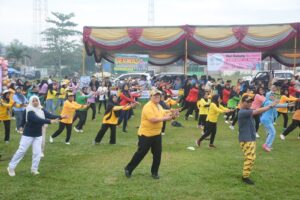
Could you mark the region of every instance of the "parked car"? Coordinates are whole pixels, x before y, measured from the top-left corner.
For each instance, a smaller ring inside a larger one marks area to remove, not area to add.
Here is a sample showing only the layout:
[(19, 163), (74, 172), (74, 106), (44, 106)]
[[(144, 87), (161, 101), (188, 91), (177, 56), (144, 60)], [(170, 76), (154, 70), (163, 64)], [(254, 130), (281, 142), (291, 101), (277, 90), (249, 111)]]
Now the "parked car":
[(261, 82), (266, 86), (270, 85), (269, 84), (269, 81), (274, 79), (276, 85), (280, 86), (283, 82), (285, 80), (291, 81), (294, 76), (294, 75), (293, 71), (283, 70), (277, 70), (275, 71), (265, 71), (259, 72), (252, 78), (251, 83), (252, 84), (258, 84), (256, 83)]
[(146, 77), (146, 82), (147, 80), (148, 84), (151, 84), (151, 77), (149, 73), (125, 73), (127, 74), (122, 74), (113, 80), (113, 85), (120, 85), (124, 82), (125, 78), (126, 80), (131, 79), (141, 79), (143, 76)]

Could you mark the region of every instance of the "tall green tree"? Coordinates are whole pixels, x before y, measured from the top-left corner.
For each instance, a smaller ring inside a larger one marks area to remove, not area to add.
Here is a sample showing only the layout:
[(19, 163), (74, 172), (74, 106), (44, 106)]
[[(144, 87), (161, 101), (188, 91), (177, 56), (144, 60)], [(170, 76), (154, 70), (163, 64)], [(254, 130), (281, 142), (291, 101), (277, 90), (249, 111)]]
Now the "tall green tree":
[(67, 64), (62, 62), (64, 57), (66, 57), (74, 52), (78, 46), (78, 40), (74, 37), (82, 33), (74, 29), (78, 25), (70, 20), (75, 16), (74, 13), (66, 14), (55, 12), (51, 12), (53, 19), (49, 18), (45, 21), (51, 26), (44, 31), (42, 33), (47, 44), (45, 51), (51, 56), (53, 61), (52, 65), (56, 66), (56, 73), (61, 73), (61, 66)]
[(28, 64), (29, 63), (25, 61), (27, 60), (30, 60), (31, 58), (27, 51), (28, 49), (28, 47), (27, 47), (20, 42), (20, 41), (15, 39), (7, 46), (6, 51), (6, 55), (8, 59), (13, 62), (13, 66), (18, 68), (22, 65), (24, 64)]

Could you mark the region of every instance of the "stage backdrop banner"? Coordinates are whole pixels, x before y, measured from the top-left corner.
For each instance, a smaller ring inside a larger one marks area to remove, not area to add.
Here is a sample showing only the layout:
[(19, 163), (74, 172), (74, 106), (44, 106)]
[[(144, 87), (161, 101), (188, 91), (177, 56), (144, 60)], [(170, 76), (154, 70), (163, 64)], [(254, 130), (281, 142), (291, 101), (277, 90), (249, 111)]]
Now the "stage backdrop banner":
[(114, 70), (115, 73), (124, 73), (141, 72), (145, 72), (149, 69), (148, 68), (149, 55), (139, 54), (115, 54), (115, 58), (114, 63), (115, 63)]
[(208, 53), (207, 56), (207, 62), (208, 70), (211, 71), (218, 71), (235, 70), (233, 71), (240, 70), (259, 70), (261, 67), (261, 59), (262, 55), (261, 52), (249, 52), (247, 53)]

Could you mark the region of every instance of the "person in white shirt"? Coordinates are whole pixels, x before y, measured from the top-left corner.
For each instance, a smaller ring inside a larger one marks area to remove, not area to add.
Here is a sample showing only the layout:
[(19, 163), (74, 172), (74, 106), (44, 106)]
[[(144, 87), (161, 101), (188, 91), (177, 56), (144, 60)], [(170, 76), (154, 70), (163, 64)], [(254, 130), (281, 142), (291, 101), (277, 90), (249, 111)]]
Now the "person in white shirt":
[(106, 110), (106, 105), (108, 94), (108, 88), (106, 86), (105, 82), (103, 81), (101, 85), (97, 90), (97, 91), (99, 94), (99, 99), (98, 114), (100, 113), (101, 107), (103, 103), (104, 106), (104, 110)]

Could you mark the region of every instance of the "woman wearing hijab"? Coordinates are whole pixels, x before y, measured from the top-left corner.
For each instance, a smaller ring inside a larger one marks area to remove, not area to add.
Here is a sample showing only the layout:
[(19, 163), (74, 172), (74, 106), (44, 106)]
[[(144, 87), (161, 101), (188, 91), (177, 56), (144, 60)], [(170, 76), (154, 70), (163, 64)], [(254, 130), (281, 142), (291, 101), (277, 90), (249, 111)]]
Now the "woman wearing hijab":
[(118, 117), (121, 110), (127, 110), (131, 108), (135, 104), (124, 106), (119, 106), (118, 103), (118, 99), (116, 95), (111, 95), (104, 115), (101, 128), (98, 133), (96, 137), (94, 142), (95, 144), (99, 144), (101, 141), (108, 128), (110, 128), (111, 132), (109, 144), (116, 144), (116, 126), (118, 122)]
[[(276, 132), (276, 130), (273, 123), (275, 121), (273, 120), (277, 118), (277, 112), (276, 108), (286, 108), (290, 105), (287, 103), (283, 104), (278, 104), (267, 111), (263, 113), (260, 119), (261, 124), (265, 127), (267, 134), (266, 142), (262, 145), (263, 149), (267, 152), (269, 152), (271, 151), (273, 142), (275, 138)], [(271, 104), (275, 101), (276, 95), (276, 94), (272, 92), (268, 92), (266, 95), (266, 99), (262, 106), (264, 107), (266, 106), (273, 105)]]
[(38, 169), (39, 164), (41, 157), (42, 135), (42, 128), (44, 124), (50, 124), (58, 122), (57, 116), (52, 115), (47, 111), (43, 109), (37, 96), (32, 96), (29, 101), (29, 105), (27, 106), (25, 114), (25, 119), (23, 123), (26, 123), (23, 134), (21, 138), (19, 147), (17, 151), (10, 162), (7, 169), (9, 176), (15, 176), (15, 169), (20, 161), (22, 160), (29, 147), (32, 145), (33, 154), (32, 157), (32, 161), (31, 174), (35, 175), (39, 174)]

